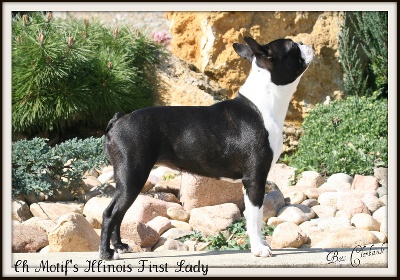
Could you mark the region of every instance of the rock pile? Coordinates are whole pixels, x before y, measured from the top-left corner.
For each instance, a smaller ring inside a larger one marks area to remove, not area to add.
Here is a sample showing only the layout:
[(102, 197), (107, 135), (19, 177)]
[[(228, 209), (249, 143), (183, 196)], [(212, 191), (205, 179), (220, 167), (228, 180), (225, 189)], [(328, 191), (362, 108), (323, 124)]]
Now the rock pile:
[[(294, 178), (295, 169), (282, 164), (276, 164), (270, 174), (266, 188), (263, 217), (264, 222), (275, 227), (271, 243), (272, 248), (303, 247), (325, 248), (332, 247), (338, 248), (387, 242), (387, 184), (387, 178), (357, 175), (353, 178), (345, 174), (334, 174), (326, 180), (316, 172), (304, 171), (295, 185), (290, 185)], [(204, 250), (207, 245), (194, 241), (181, 242), (175, 239), (191, 234), (196, 230), (206, 236), (215, 235), (224, 230), (232, 223), (240, 219), (244, 214), (242, 185), (178, 172), (164, 167), (158, 167), (152, 171), (145, 188), (127, 212), (121, 226), (121, 235), (123, 242), (128, 243), (135, 251), (190, 250)], [(23, 197), (13, 201), (13, 252), (52, 252), (97, 251), (99, 247), (99, 238), (103, 212), (110, 202), (115, 184), (112, 179), (112, 166), (96, 172), (87, 172), (80, 185), (87, 184), (81, 189), (87, 189), (86, 193), (75, 192), (76, 201), (64, 202), (45, 201), (30, 203)], [(191, 195), (206, 190), (207, 195)], [(70, 193), (65, 193), (67, 197), (74, 196)], [(269, 182), (274, 179), (277, 184)]]

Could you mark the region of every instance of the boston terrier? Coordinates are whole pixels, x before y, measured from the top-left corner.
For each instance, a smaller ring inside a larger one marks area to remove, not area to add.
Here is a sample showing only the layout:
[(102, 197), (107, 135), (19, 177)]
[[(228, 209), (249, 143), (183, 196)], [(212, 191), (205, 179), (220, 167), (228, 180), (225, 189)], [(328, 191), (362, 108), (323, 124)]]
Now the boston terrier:
[[(107, 126), (105, 140), (105, 152), (114, 168), (114, 177), (116, 184), (116, 190), (113, 198), (103, 214), (100, 250), (100, 258), (105, 260), (118, 259), (118, 253), (130, 252), (132, 248), (121, 242), (120, 226), (126, 212), (138, 196), (154, 165), (162, 165), (208, 177), (241, 180), (245, 190), (244, 198), (246, 211), (247, 231), (250, 239), (252, 255), (263, 257), (272, 256), (270, 248), (263, 238), (261, 232), (263, 212), (263, 201), (267, 176), (269, 171), (280, 155), (283, 145), (283, 126), (289, 103), (303, 74), (313, 59), (313, 51), (311, 47), (300, 42), (296, 43), (289, 39), (279, 39), (264, 45), (257, 43), (252, 37), (244, 37), (245, 44), (234, 43), (233, 47), (237, 54), (250, 62), (252, 67), (249, 75), (236, 98), (220, 102), (210, 106), (188, 106), (152, 107), (138, 110), (128, 114), (116, 113)], [(110, 240), (114, 249), (110, 249)]]

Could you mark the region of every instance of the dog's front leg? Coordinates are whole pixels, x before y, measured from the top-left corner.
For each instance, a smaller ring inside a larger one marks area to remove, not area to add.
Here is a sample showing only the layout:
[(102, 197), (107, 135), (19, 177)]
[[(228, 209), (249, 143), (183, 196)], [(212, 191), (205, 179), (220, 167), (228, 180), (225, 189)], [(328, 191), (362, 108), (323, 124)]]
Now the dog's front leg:
[(251, 251), (253, 255), (261, 257), (268, 257), (272, 256), (271, 250), (267, 243), (263, 238), (261, 230), (262, 226), (263, 208), (262, 204), (264, 195), (264, 189), (253, 183), (243, 181), (245, 188), (245, 193), (244, 198), (246, 213), (246, 226), (250, 241)]

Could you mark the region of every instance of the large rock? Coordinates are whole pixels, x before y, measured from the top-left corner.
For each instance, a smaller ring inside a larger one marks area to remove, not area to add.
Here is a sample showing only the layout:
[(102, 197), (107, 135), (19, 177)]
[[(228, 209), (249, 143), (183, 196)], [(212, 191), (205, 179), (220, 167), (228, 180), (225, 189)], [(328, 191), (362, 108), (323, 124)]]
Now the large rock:
[(226, 229), (230, 225), (241, 218), (240, 211), (236, 204), (230, 203), (226, 203), (220, 205), (208, 206), (192, 209), (190, 213), (190, 218), (189, 223), (193, 228), (193, 229), (201, 231), (205, 235), (216, 235), (221, 231)]
[(292, 204), (299, 204), (303, 202), (306, 198), (306, 195), (303, 193), (305, 192), (297, 191), (292, 191), (294, 192), (290, 192), (286, 194), (285, 195), (285, 202), (287, 205)]
[(285, 206), (285, 202), (284, 197), (281, 191), (279, 190), (280, 189), (269, 192), (269, 193), (264, 195), (263, 208), (263, 221), (266, 222), (269, 218), (274, 217), (276, 216), (279, 210)]
[(166, 231), (172, 227), (171, 221), (168, 218), (160, 216), (157, 216), (146, 224), (147, 225), (154, 229), (159, 235), (161, 235)]
[(306, 186), (309, 188), (317, 188), (321, 186), (321, 185), (325, 183), (325, 180), (318, 172), (314, 171), (303, 171), (300, 178), (296, 184), (296, 185), (301, 186)]
[[(167, 216), (167, 209), (171, 207), (176, 207), (182, 209), (182, 207), (178, 204), (164, 201), (145, 195), (139, 195), (135, 201), (132, 205), (128, 210), (125, 215), (122, 223), (126, 223), (135, 221), (138, 222), (146, 223), (158, 216)], [(112, 198), (94, 197), (87, 202), (84, 208), (83, 213), (88, 221), (96, 228), (100, 228), (102, 223), (102, 219), (103, 211), (107, 208)]]
[(367, 230), (359, 229), (340, 229), (329, 232), (325, 237), (325, 238), (314, 245), (313, 248), (353, 248), (357, 246), (361, 246), (371, 244), (379, 243), (379, 239), (371, 232)]
[(12, 203), (12, 218), (13, 220), (17, 220), (21, 222), (25, 221), (31, 218), (32, 217), (32, 213), (30, 211), (29, 207), (24, 201), (20, 200), (14, 200), (13, 198)]
[(80, 203), (68, 202), (39, 202), (30, 205), (30, 210), (35, 217), (57, 221), (62, 215), (73, 212), (74, 213), (78, 213), (82, 214), (83, 210), (84, 204)]
[(272, 236), (272, 240), (271, 245), (272, 249), (275, 249), (292, 247), (296, 248), (303, 244), (307, 242), (308, 239), (305, 233), (301, 230), (299, 226), (294, 223), (289, 222), (285, 222), (280, 224), (276, 227)]
[(170, 219), (179, 221), (188, 222), (190, 217), (189, 213), (182, 209), (177, 207), (171, 207), (167, 209), (167, 214)]
[(157, 231), (148, 225), (140, 222), (131, 222), (127, 223), (122, 223), (120, 228), (121, 234), (121, 238), (132, 241), (136, 244), (142, 247), (150, 247), (154, 246), (157, 242), (159, 240), (160, 236)]
[(348, 192), (340, 192), (337, 198), (337, 209), (345, 212), (351, 217), (355, 214), (359, 213), (363, 213), (370, 214), (370, 212), (365, 204), (362, 200), (356, 193)]
[(26, 225), (20, 224), (18, 225), (13, 225), (12, 238), (12, 253), (21, 253), (36, 252), (49, 244), (48, 238), (46, 233), (34, 227)]
[(388, 168), (378, 167), (380, 168), (374, 168), (374, 176), (378, 181), (380, 185), (387, 188), (388, 186)]
[(361, 192), (374, 191), (378, 189), (379, 185), (378, 181), (375, 177), (371, 176), (355, 175), (354, 180), (352, 184), (351, 189), (357, 191)]
[(364, 213), (357, 213), (351, 218), (351, 222), (356, 228), (369, 230), (370, 231), (379, 231), (380, 227), (380, 226), (379, 222), (369, 215)]
[(56, 223), (54, 221), (37, 217), (32, 217), (21, 224), (23, 224), (29, 226), (31, 226), (41, 230), (47, 234), (48, 233), (56, 226)]
[(295, 178), (295, 174), (296, 168), (291, 167), (286, 165), (287, 164), (276, 163), (271, 169), (268, 175), (267, 180), (273, 182), (278, 186), (281, 191), (288, 189), (288, 188), (292, 183)]
[(308, 82), (300, 83), (289, 107), (287, 120), (300, 120), (307, 111), (310, 104), (316, 104), (325, 100), (327, 93), (333, 97), (341, 94), (343, 73), (338, 58), (338, 36), (343, 19), (343, 12), (266, 12), (171, 12), (167, 14), (167, 19), (171, 21), (170, 32), (173, 38), (172, 43), (172, 52), (182, 59), (190, 62), (207, 75), (218, 82), (221, 87), (228, 90), (228, 98), (236, 95), (240, 86), (244, 83), (250, 69), (249, 63), (237, 55), (233, 49), (232, 44), (236, 42), (243, 43), (243, 36), (251, 36), (263, 44), (279, 38), (290, 38), (296, 41), (301, 41), (312, 46), (315, 52), (315, 57), (313, 63), (305, 74), (304, 79)]
[(157, 92), (156, 105), (160, 105), (201, 106), (213, 105), (220, 97), (226, 95), (226, 91), (214, 81), (198, 70), (194, 65), (185, 61), (172, 54), (165, 58), (157, 69), (156, 75), (158, 88)]
[(277, 216), (278, 218), (287, 222), (291, 222), (298, 225), (306, 221), (310, 220), (309, 216), (303, 212), (300, 208), (293, 206), (285, 206), (279, 211)]
[(182, 203), (185, 210), (189, 212), (194, 208), (216, 205), (227, 203), (233, 203), (237, 205), (239, 209), (244, 210), (244, 197), (242, 189), (242, 182), (238, 183), (233, 183), (222, 180), (220, 180), (191, 174), (189, 173), (183, 173), (182, 178), (182, 183), (180, 191), (180, 200)]
[(49, 233), (48, 237), (50, 249), (50, 252), (81, 252), (98, 251), (99, 249), (100, 239), (98, 235), (83, 215), (76, 213), (71, 213), (61, 216), (58, 220), (58, 222), (55, 228)]

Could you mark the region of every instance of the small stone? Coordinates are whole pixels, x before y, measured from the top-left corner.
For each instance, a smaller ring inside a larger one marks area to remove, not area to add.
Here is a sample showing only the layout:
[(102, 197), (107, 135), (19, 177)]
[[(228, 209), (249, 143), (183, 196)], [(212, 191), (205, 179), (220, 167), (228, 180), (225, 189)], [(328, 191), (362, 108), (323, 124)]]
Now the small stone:
[(296, 185), (300, 186), (306, 186), (310, 188), (316, 188), (320, 187), (324, 182), (325, 184), (325, 180), (318, 172), (314, 171), (303, 171), (300, 178)]
[(380, 226), (379, 231), (385, 235), (386, 236), (388, 236), (388, 221), (389, 220), (385, 219), (381, 222)]
[(378, 181), (375, 177), (371, 176), (355, 175), (354, 180), (351, 187), (352, 190), (361, 191), (365, 191), (376, 190), (379, 186)]
[(161, 235), (166, 231), (172, 227), (171, 221), (167, 218), (162, 216), (157, 216), (146, 224), (146, 225), (151, 227), (152, 228), (160, 235)]
[(387, 205), (388, 203), (388, 196), (387, 195), (383, 195), (383, 196), (379, 198), (379, 199), (383, 205)]
[(286, 220), (285, 221), (294, 223), (298, 225), (310, 219), (305, 213), (298, 208), (293, 206), (284, 206), (279, 212), (277, 217), (282, 220)]
[(305, 205), (306, 206), (311, 208), (312, 207), (318, 205), (318, 200), (316, 199), (310, 199), (312, 198), (304, 200), (301, 204)]
[(341, 184), (344, 183), (348, 184), (352, 184), (354, 179), (350, 176), (348, 174), (342, 173), (334, 173), (336, 174), (332, 174), (327, 180), (328, 183), (337, 184), (337, 183)]
[(169, 218), (174, 220), (186, 222), (189, 221), (190, 215), (184, 210), (180, 208), (176, 207), (171, 207), (167, 209), (167, 215)]
[(275, 226), (275, 227), (280, 224), (286, 221), (284, 220), (283, 220), (277, 217), (272, 217), (268, 219), (267, 224), (269, 226)]
[(275, 228), (272, 238), (271, 246), (273, 249), (293, 247), (296, 248), (303, 244), (307, 242), (308, 238), (304, 233), (299, 226), (294, 223), (289, 222), (285, 222), (280, 224)]
[(380, 223), (382, 223), (383, 220), (387, 219), (388, 214), (388, 210), (387, 206), (383, 206), (377, 210), (373, 213), (372, 217)]
[(383, 233), (379, 231), (371, 231), (371, 233), (372, 233), (379, 239), (379, 243), (386, 243), (387, 241), (387, 236)]
[(382, 187), (378, 187), (377, 190), (377, 191), (379, 198), (383, 196), (388, 194), (388, 190), (387, 187), (381, 186)]
[(388, 187), (388, 168), (378, 167), (380, 168), (374, 168), (374, 176), (378, 181), (381, 186)]
[(321, 194), (320, 195), (318, 199), (319, 204), (323, 206), (328, 206), (333, 208), (337, 208), (337, 204), (339, 193), (335, 192), (325, 192)]
[(290, 205), (298, 208), (310, 219), (313, 219), (315, 216), (315, 212), (309, 207), (305, 205), (301, 204), (292, 204), (294, 205)]
[(284, 197), (281, 191), (278, 189), (279, 190), (272, 191), (264, 195), (263, 208), (263, 221), (266, 222), (269, 218), (274, 217), (275, 217), (280, 209), (285, 206), (285, 202)]
[(337, 210), (337, 209), (333, 207), (320, 205), (316, 205), (311, 208), (314, 212), (317, 217), (322, 218), (330, 217), (334, 217)]
[(192, 226), (190, 225), (186, 222), (175, 220), (171, 220), (171, 223), (172, 227), (188, 230), (190, 231), (193, 230)]
[(371, 193), (366, 193), (362, 198), (362, 200), (367, 207), (370, 212), (372, 213), (379, 209), (380, 207), (384, 205), (380, 199), (376, 196)]
[(378, 231), (380, 227), (380, 226), (379, 222), (369, 215), (364, 213), (356, 213), (351, 219), (351, 224), (355, 226), (356, 228), (369, 230), (370, 231)]
[(299, 191), (296, 191), (288, 193), (285, 196), (285, 201), (288, 200), (289, 204), (299, 204), (303, 202), (306, 198), (305, 194), (303, 192)]
[(30, 211), (29, 207), (24, 201), (20, 200), (14, 200), (13, 198), (12, 203), (12, 218), (13, 220), (17, 220), (21, 222), (25, 221), (31, 218), (32, 217), (32, 213)]

